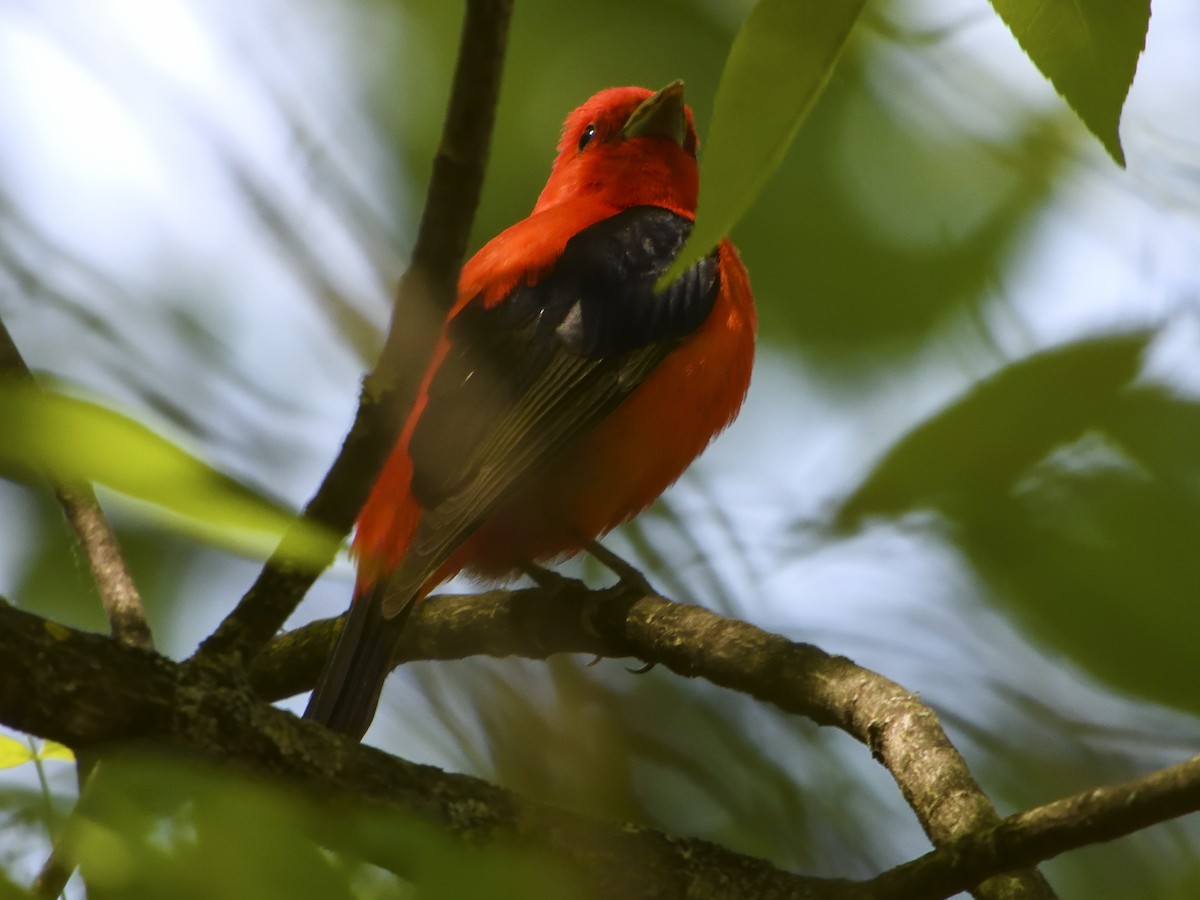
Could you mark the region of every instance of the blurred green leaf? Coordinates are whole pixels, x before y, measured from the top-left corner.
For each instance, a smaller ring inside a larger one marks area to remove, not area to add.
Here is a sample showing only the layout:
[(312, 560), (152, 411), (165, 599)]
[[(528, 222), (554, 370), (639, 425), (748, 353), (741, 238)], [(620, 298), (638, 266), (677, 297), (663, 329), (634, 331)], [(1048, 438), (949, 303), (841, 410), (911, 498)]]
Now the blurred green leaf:
[(0, 900), (27, 900), (33, 896), (24, 889), (16, 885), (9, 879), (4, 871), (0, 870)]
[(1061, 114), (1014, 117), (1011, 133), (983, 141), (934, 107), (919, 113), (897, 97), (902, 90), (919, 95), (927, 87), (919, 78), (882, 89), (872, 73), (873, 41), (854, 41), (839, 63), (837, 75), (803, 127), (787, 159), (750, 216), (737, 225), (737, 240), (754, 284), (762, 339), (778, 342), (783, 338), (842, 371), (835, 376), (842, 383), (864, 364), (876, 371), (882, 358), (916, 352), (952, 315), (970, 314), (993, 294), (1012, 257), (1023, 252), (1028, 228), (1042, 209), (1072, 151), (1062, 139)]
[(1029, 2), (1025, 0), (991, 0), (993, 6), (1027, 54), (1101, 142), (1119, 166), (1125, 164), (1118, 128), (1122, 107), (1135, 73), (1138, 58), (1144, 48), (1150, 15), (1150, 0), (1063, 0), (1059, 2)]
[(484, 896), (506, 900), (582, 896), (558, 865), (516, 848), (484, 849), (468, 846), (442, 831), (397, 814), (318, 804), (274, 785), (161, 758), (106, 759), (104, 769), (69, 827), (68, 839), (90, 888), (121, 897), (170, 897), (181, 900), (290, 898), (418, 897), (442, 900)]
[(767, 180), (777, 168), (827, 82), (866, 0), (760, 0), (746, 19), (733, 44), (719, 86), (703, 157), (704, 177), (699, 214), (691, 237), (661, 281), (665, 284), (709, 251), (726, 235), (754, 201)]
[(1037, 637), (1119, 690), (1200, 714), (1200, 670), (1195, 653), (1195, 635), (1200, 632), (1200, 555), (1195, 544), (1200, 528), (1200, 406), (1167, 396), (1157, 389), (1140, 387), (1121, 396), (1105, 416), (1077, 440), (1054, 451), (1017, 479), (1011, 497), (993, 505), (989, 517), (972, 516), (964, 532), (964, 549), (996, 590), (996, 596)]
[(837, 524), (844, 528), (872, 515), (896, 515), (923, 507), (937, 510), (953, 525), (951, 535), (990, 587), (989, 595), (1042, 643), (1119, 690), (1200, 714), (1195, 636), (1200, 630), (1200, 557), (1194, 541), (1200, 530), (1200, 407), (1133, 381), (1150, 334), (1139, 332), (1095, 339), (1059, 347), (1006, 367), (901, 439), (839, 511)]
[(0, 441), (0, 473), (24, 480), (46, 478), (60, 483), (87, 482), (98, 484), (181, 517), (183, 525), (218, 544), (256, 556), (269, 551), (284, 533), (291, 531), (294, 558), (324, 564), (341, 542), (316, 525), (299, 520), (282, 506), (260, 496), (134, 420), (89, 401), (24, 385), (6, 384), (0, 387), (0, 421), (6, 423)]
[(1011, 364), (972, 388), (960, 399), (908, 433), (875, 466), (863, 483), (844, 502), (835, 519), (839, 528), (853, 527), (866, 516), (898, 514), (916, 508), (933, 508), (953, 516), (978, 503), (1006, 493), (1018, 475), (1058, 445), (1071, 440), (1100, 421), (1101, 415), (1135, 376), (1152, 332), (1140, 331), (1091, 339), (1056, 347)]
[(42, 741), (39, 746), (29, 743), (33, 739), (19, 740), (0, 734), (0, 769), (13, 768), (37, 760), (57, 760), (74, 761), (74, 756), (71, 750), (63, 745), (53, 741)]
[(14, 768), (33, 760), (36, 756), (28, 743), (5, 736), (0, 735), (0, 769)]
[(53, 741), (44, 741), (37, 754), (37, 758), (41, 760), (51, 760), (74, 761), (75, 757), (71, 749), (60, 743)]

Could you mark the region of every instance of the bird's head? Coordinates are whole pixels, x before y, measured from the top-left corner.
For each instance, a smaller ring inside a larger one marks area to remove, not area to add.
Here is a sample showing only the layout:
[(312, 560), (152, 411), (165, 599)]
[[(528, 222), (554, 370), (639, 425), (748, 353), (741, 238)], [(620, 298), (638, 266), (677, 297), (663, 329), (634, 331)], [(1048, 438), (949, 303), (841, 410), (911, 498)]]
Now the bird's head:
[(567, 117), (550, 177), (535, 206), (535, 212), (578, 198), (609, 205), (617, 210), (640, 205), (660, 206), (690, 217), (694, 215), (698, 191), (697, 142), (691, 111), (684, 103), (682, 81), (675, 81), (656, 92), (637, 87), (612, 88), (599, 92)]

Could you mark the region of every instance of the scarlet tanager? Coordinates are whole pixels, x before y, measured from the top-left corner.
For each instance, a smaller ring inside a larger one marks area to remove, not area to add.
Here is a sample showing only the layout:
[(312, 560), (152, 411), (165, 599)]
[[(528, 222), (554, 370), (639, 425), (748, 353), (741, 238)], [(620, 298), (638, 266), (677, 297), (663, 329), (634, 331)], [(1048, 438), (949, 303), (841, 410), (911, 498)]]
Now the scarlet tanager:
[(403, 430), (359, 517), (353, 546), (358, 565), (355, 597), (348, 620), (304, 715), (359, 738), (370, 724), (407, 612), (435, 586), (462, 570), (491, 577), (512, 576), (527, 562), (555, 560), (575, 553), (651, 504), (739, 412), (751, 378), (756, 317), (746, 271), (728, 239), (659, 293), (655, 286), (691, 231), (698, 195), (697, 138), (680, 81), (655, 92), (632, 86), (601, 91), (568, 116), (548, 180), (531, 214), (492, 239), (463, 267), (457, 294)]

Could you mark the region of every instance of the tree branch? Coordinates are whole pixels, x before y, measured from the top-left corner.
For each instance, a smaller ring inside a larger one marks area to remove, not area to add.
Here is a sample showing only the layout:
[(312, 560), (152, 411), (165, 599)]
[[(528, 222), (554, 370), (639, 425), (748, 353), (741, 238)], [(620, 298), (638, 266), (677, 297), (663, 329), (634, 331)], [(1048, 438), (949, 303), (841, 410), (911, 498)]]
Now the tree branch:
[[(1112, 838), (1200, 809), (1200, 757), (1123, 785), (1092, 790), (1009, 817), (992, 827), (954, 838), (931, 853), (866, 882), (803, 878), (702, 841), (672, 837), (640, 827), (607, 825), (528, 802), (480, 780), (402, 761), (355, 743), (254, 700), (210, 674), (0, 605), (0, 653), (7, 677), (0, 680), (0, 722), (87, 751), (136, 742), (186, 749), (217, 762), (287, 779), (322, 794), (383, 802), (478, 843), (518, 840), (542, 846), (570, 863), (602, 897), (685, 897), (696, 882), (713, 886), (711, 897), (807, 897), (840, 900), (916, 900), (948, 897), (989, 877), (1034, 864), (1069, 849)], [(670, 666), (660, 640), (693, 640), (694, 623), (660, 598), (631, 598), (611, 590), (585, 608), (567, 597), (513, 591), (502, 614), (480, 609), (474, 598), (445, 598), (419, 608), (406, 654), (428, 646), (440, 628), (457, 654), (470, 645), (504, 655), (522, 646), (538, 657), (554, 651), (539, 641), (573, 632), (579, 649), (649, 646)], [(791, 644), (785, 661), (776, 647), (760, 658), (760, 650), (785, 640), (698, 609), (709, 643), (685, 657), (721, 656), (734, 644), (754, 656), (753, 669), (775, 666), (774, 682), (743, 678), (747, 692), (787, 709), (817, 712), (819, 720), (842, 727), (873, 715), (884, 718), (906, 712), (912, 696), (880, 677), (807, 645)], [(263, 659), (264, 665), (286, 653), (304, 654), (333, 635), (332, 622), (282, 638)], [(544, 627), (541, 605), (574, 605), (575, 625), (567, 615)], [(928, 751), (921, 734), (937, 725), (929, 712), (914, 729), (913, 757)], [(622, 606), (631, 625), (617, 638), (610, 632)], [(507, 618), (507, 634), (491, 639), (485, 635)], [(687, 674), (710, 676), (722, 667), (719, 661), (711, 671), (696, 665)], [(583, 623), (600, 628), (599, 636), (583, 637)], [(654, 620), (668, 619), (656, 639)], [(861, 699), (846, 693), (857, 684)]]
[[(86, 560), (109, 623), (111, 636), (123, 646), (144, 650), (153, 650), (153, 640), (139, 593), (122, 553), (115, 533), (107, 520), (90, 484), (82, 481), (69, 484), (53, 482), (54, 492)], [(32, 886), (33, 893), (39, 897), (55, 897), (61, 894), (74, 870), (74, 863), (60, 842), (56, 842)], [(0, 319), (0, 377), (37, 390), (38, 385), (4, 323)], [(83, 762), (76, 762), (81, 785), (86, 785), (88, 768)]]
[[(498, 96), (513, 0), (467, 0), (449, 107), (410, 264), (399, 285), (387, 337), (375, 369), (366, 376), (355, 420), (334, 463), (303, 512), (305, 517), (341, 535), (347, 534), (394, 442), (401, 423), (411, 405), (445, 312), (453, 303), (456, 282), (482, 186)], [(296, 535), (287, 533), (247, 594), (197, 652), (198, 661), (224, 660), (242, 668), (273, 637), (332, 556), (320, 566), (296, 564)]]
[[(888, 769), (934, 846), (943, 846), (967, 834), (995, 827), (1001, 820), (942, 729), (934, 712), (903, 687), (842, 657), (830, 656), (815, 646), (798, 643), (698, 607), (677, 604), (657, 596), (633, 596), (619, 587), (593, 592), (582, 589), (494, 591), (485, 594), (432, 597), (414, 610), (399, 650), (399, 660), (461, 658), (478, 655), (542, 658), (558, 652), (580, 652), (612, 657), (631, 656), (668, 667), (680, 675), (702, 678), (823, 724), (838, 727), (869, 747), (873, 756)], [(336, 636), (337, 621), (325, 620), (277, 638), (252, 669), (252, 683), (268, 697), (279, 697), (309, 689)], [(1052, 898), (1053, 893), (1040, 874), (1031, 871), (979, 886), (980, 897)]]
[(1106, 842), (1156, 824), (1200, 810), (1200, 755), (1123, 784), (1092, 789), (1006, 818), (997, 827), (963, 837), (920, 858), (900, 866), (867, 883), (881, 897), (950, 896), (975, 884), (982, 872), (996, 871), (995, 860), (1005, 860), (1012, 868), (1034, 864), (1087, 845)]
[(138, 744), (183, 750), (220, 764), (281, 778), (318, 794), (387, 804), (477, 844), (518, 841), (542, 846), (573, 867), (601, 898), (686, 898), (692, 884), (712, 885), (711, 898), (835, 898), (838, 881), (806, 878), (781, 871), (766, 863), (700, 840), (671, 837), (642, 827), (605, 824), (533, 803), (480, 780), (397, 759), (257, 701), (202, 668), (183, 666), (151, 653), (124, 648), (103, 637), (70, 629), (0, 604), (0, 654), (7, 676), (0, 680), (0, 720), (11, 727), (56, 739), (80, 751), (112, 752), (117, 746)]
[(90, 572), (99, 592), (110, 626), (112, 637), (125, 645), (153, 650), (153, 637), (147, 621), (139, 592), (128, 569), (116, 536), (105, 516), (90, 485), (81, 483), (56, 486), (56, 495), (88, 563)]

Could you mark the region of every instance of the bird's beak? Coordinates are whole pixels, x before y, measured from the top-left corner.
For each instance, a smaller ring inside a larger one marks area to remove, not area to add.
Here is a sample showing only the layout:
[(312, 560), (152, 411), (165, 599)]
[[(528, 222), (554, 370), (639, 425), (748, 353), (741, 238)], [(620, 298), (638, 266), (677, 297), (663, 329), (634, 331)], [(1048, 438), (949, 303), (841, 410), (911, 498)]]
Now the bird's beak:
[(684, 99), (684, 82), (676, 80), (646, 99), (633, 111), (622, 128), (621, 135), (626, 138), (654, 136), (668, 138), (682, 147), (686, 138), (687, 126)]

